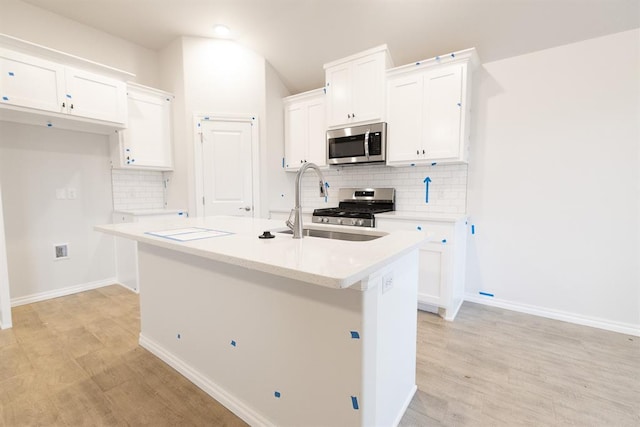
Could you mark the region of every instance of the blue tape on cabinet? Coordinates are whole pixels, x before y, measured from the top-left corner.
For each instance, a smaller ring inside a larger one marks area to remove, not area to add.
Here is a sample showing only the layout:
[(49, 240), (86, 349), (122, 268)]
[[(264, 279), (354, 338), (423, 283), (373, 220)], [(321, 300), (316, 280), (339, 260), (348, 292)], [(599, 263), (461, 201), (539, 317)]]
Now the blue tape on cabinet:
[(480, 291), (479, 294), (483, 296), (494, 297), (494, 294), (486, 292), (484, 292)]

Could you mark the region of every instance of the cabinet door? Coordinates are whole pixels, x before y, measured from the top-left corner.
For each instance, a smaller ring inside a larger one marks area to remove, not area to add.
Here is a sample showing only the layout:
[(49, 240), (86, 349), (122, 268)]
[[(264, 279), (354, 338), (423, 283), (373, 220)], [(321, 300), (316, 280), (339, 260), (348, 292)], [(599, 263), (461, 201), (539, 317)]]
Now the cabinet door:
[(0, 104), (4, 104), (30, 108), (53, 112), (61, 112), (64, 95), (64, 68), (60, 65), (18, 53), (0, 49)]
[(307, 125), (308, 131), (307, 154), (307, 160), (314, 163), (319, 166), (325, 166), (327, 161), (326, 154), (326, 134), (324, 97), (314, 101), (307, 103)]
[(384, 107), (384, 95), (385, 91), (384, 82), (384, 54), (377, 54), (356, 61), (352, 64), (351, 87), (352, 106), (351, 117), (351, 123), (375, 120), (381, 120)]
[(289, 170), (297, 170), (304, 161), (306, 156), (307, 134), (307, 109), (305, 103), (295, 103), (286, 107), (285, 114), (285, 168)]
[(430, 160), (454, 160), (459, 159), (461, 152), (461, 128), (462, 124), (461, 120), (462, 84), (462, 64), (428, 72), (425, 76), (424, 95), (423, 141), (426, 151), (426, 157)]
[(130, 156), (130, 166), (145, 167), (168, 170), (172, 168), (171, 123), (171, 101), (166, 95), (160, 94), (156, 95), (129, 89), (128, 98), (128, 127), (122, 131), (123, 142), (122, 147), (125, 151), (125, 159)]
[(127, 109), (126, 86), (123, 82), (77, 69), (65, 68), (66, 95), (69, 99), (68, 113), (76, 116), (99, 120), (125, 124), (127, 120)]
[(387, 97), (387, 158), (389, 163), (410, 163), (419, 160), (422, 148), (421, 144), (423, 96), (423, 77), (421, 73), (408, 76), (390, 78), (387, 83), (388, 92)]
[(438, 243), (432, 243), (431, 242), (423, 245), (419, 250), (419, 258), (420, 262), (419, 269), (418, 298), (419, 303), (428, 304), (448, 308), (447, 289), (449, 281), (447, 276), (448, 272), (447, 267), (447, 259), (448, 253), (445, 245)]
[(350, 64), (344, 64), (327, 69), (326, 75), (327, 89), (327, 114), (328, 112), (327, 123), (328, 126), (338, 126), (350, 123), (352, 111), (351, 94), (351, 69)]

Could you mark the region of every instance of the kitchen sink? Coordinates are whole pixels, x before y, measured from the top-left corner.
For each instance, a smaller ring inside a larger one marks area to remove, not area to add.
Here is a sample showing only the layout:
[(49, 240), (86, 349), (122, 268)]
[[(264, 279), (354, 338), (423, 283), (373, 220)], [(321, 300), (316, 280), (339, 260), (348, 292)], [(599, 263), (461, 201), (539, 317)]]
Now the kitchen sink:
[[(368, 241), (377, 239), (386, 235), (386, 233), (372, 234), (352, 233), (354, 232), (339, 231), (319, 229), (303, 228), (303, 236), (349, 241)], [(277, 233), (286, 234), (293, 234), (292, 230), (287, 229), (282, 231), (277, 231)]]

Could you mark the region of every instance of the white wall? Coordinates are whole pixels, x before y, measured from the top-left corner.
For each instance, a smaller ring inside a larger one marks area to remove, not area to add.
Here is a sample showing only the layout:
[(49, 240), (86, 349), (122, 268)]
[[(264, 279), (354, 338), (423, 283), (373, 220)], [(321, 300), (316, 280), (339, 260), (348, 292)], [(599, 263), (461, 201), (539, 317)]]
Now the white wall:
[(142, 47), (85, 25), (18, 0), (2, 0), (2, 17), (0, 21), (0, 32), (15, 37), (116, 68), (136, 74), (135, 82), (158, 88), (160, 83), (157, 52)]
[(168, 207), (184, 209), (186, 203), (190, 212), (195, 212), (194, 135), (192, 126), (194, 113), (257, 116), (260, 123), (260, 144), (266, 144), (266, 81), (265, 61), (263, 57), (231, 41), (188, 37), (182, 37), (179, 44), (173, 43), (161, 52), (161, 63), (171, 68), (171, 72), (163, 71), (163, 82), (177, 97), (182, 94), (184, 105), (178, 101), (174, 105), (174, 122), (176, 131), (174, 135), (175, 170), (170, 176), (168, 200)]
[[(92, 285), (115, 278), (114, 244), (112, 237), (93, 231), (93, 225), (111, 222), (112, 209), (109, 146), (106, 136), (19, 124), (0, 122), (0, 178), (4, 211), (4, 224), (11, 296), (12, 301), (23, 300), (30, 296), (55, 292), (65, 288)], [(69, 259), (54, 261), (54, 244), (69, 243)], [(57, 198), (59, 189), (76, 189), (77, 199), (62, 199)]]
[[(640, 233), (639, 171), (640, 123), (640, 30), (634, 30), (485, 64), (475, 74), (473, 143), (469, 168), (468, 209), (476, 233), (469, 238), (467, 298), (536, 313), (640, 334)], [(479, 296), (479, 291), (495, 294), (492, 299)]]
[(6, 249), (4, 225), (3, 214), (2, 193), (0, 180), (0, 329), (10, 328), (12, 325), (10, 298), (9, 283), (8, 268), (6, 258)]

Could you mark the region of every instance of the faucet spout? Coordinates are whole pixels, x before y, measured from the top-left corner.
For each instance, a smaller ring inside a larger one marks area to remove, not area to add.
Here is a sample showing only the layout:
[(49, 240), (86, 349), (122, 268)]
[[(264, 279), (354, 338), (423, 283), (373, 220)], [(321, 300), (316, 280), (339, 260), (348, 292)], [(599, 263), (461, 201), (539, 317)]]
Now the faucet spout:
[(300, 168), (296, 175), (295, 190), (295, 205), (290, 214), (286, 224), (293, 232), (293, 239), (299, 239), (303, 238), (303, 234), (302, 213), (300, 197), (301, 189), (301, 179), (305, 171), (310, 168), (315, 171), (319, 178), (319, 193), (320, 197), (324, 197), (328, 196), (328, 191), (323, 174), (317, 165), (306, 161)]

